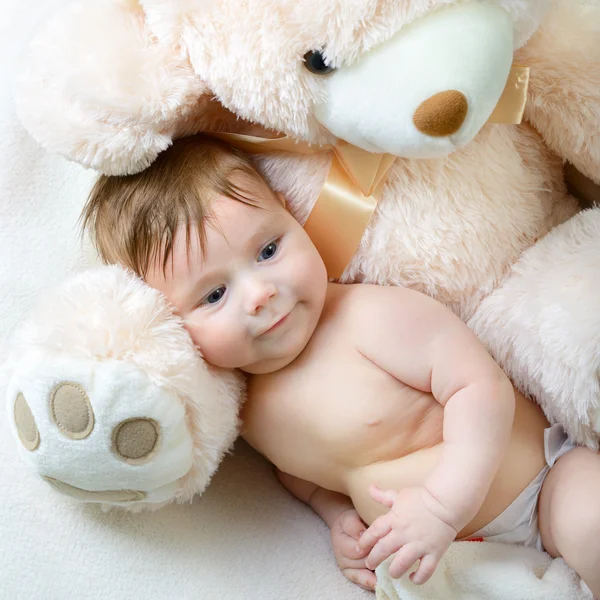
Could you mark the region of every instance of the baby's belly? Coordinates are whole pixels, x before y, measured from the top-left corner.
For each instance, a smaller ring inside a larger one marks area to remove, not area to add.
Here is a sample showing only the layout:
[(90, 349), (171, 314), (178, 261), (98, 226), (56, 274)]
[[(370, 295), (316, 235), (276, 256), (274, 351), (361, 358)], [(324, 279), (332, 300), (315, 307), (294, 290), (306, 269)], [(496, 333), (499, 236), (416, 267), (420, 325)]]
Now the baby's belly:
[[(504, 511), (532, 481), (545, 465), (544, 446), (544, 429), (549, 425), (540, 408), (520, 395), (518, 395), (514, 426), (509, 448), (496, 476), (484, 503), (475, 518), (460, 532), (459, 537), (466, 537), (484, 527)], [(427, 448), (398, 459), (379, 462), (355, 469), (348, 473), (346, 493), (351, 497), (356, 508), (364, 521), (369, 524), (386, 512), (386, 508), (373, 501), (368, 494), (369, 485), (374, 484), (383, 489), (400, 489), (407, 487), (422, 485), (435, 467), (443, 449), (443, 443), (431, 448)]]

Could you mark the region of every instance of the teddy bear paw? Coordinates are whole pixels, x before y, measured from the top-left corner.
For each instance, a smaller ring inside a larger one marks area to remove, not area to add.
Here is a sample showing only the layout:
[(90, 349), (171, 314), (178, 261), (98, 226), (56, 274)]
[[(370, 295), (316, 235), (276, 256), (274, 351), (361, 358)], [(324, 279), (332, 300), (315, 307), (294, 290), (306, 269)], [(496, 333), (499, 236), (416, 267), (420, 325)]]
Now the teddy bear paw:
[[(192, 465), (193, 446), (182, 405), (167, 392), (152, 384), (142, 372), (129, 365), (115, 361), (97, 362), (75, 364), (76, 376), (58, 378), (33, 371), (21, 373), (9, 395), (13, 428), (25, 459), (42, 478), (58, 491), (81, 501), (120, 505), (163, 503), (172, 499), (178, 490), (178, 480), (188, 472)], [(53, 370), (46, 364), (45, 373)], [(56, 371), (66, 373), (57, 365)]]

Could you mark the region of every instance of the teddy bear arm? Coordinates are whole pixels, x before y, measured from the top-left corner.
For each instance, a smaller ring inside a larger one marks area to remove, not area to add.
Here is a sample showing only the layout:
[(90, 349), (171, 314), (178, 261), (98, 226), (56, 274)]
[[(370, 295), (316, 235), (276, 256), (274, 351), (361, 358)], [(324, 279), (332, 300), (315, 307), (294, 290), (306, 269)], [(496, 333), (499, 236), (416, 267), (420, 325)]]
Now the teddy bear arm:
[(202, 493), (239, 431), (238, 413), (244, 382), (239, 373), (216, 369), (205, 364), (181, 323), (163, 297), (132, 274), (114, 265), (84, 271), (47, 293), (28, 319), (17, 329), (10, 344), (9, 358), (0, 375), (6, 399), (8, 419), (23, 460), (36, 474), (60, 492), (81, 501), (120, 506), (129, 510), (159, 507), (170, 501), (188, 501), (196, 494)]
[(468, 323), (519, 390), (539, 403), (552, 423), (560, 423), (575, 442), (597, 451), (600, 439), (600, 314), (597, 309), (600, 286), (597, 267), (600, 254), (600, 207), (582, 212), (555, 228), (525, 252), (502, 283), (482, 301)]
[(190, 113), (194, 113), (199, 98), (207, 92), (206, 86), (197, 76), (178, 48), (157, 39), (148, 26), (142, 7), (136, 1), (104, 0), (70, 3), (39, 31), (26, 50), (16, 89), (16, 106), (20, 119), (30, 134), (47, 150), (58, 153), (69, 159), (109, 175), (133, 174), (145, 168), (171, 143), (175, 131)]
[(516, 62), (529, 66), (531, 70), (529, 98), (525, 117), (540, 133), (549, 147), (562, 158), (570, 162), (586, 176), (599, 184), (600, 177), (600, 4), (583, 0), (557, 0), (538, 31), (522, 49), (517, 52)]

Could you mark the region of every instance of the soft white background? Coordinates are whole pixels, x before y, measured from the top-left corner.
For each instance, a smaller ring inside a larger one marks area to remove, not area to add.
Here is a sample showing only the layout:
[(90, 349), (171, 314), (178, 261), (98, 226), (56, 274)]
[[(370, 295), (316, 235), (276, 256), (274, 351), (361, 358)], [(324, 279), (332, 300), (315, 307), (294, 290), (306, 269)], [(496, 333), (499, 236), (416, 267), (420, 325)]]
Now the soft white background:
[[(98, 509), (72, 504), (23, 470), (7, 428), (4, 396), (0, 404), (0, 600), (128, 600), (134, 598), (192, 600), (290, 600), (312, 598), (319, 600), (354, 600), (374, 597), (347, 582), (337, 570), (331, 553), (328, 530), (310, 510), (288, 496), (275, 480), (269, 465), (243, 443), (237, 443), (234, 456), (226, 460), (206, 495), (190, 505), (169, 507), (155, 514), (101, 513)], [(78, 242), (77, 219), (94, 174), (41, 151), (20, 127), (12, 104), (12, 81), (18, 69), (18, 57), (37, 24), (56, 11), (66, 0), (2, 0), (0, 27), (0, 346), (36, 299), (43, 298), (44, 289), (94, 261), (94, 251)]]

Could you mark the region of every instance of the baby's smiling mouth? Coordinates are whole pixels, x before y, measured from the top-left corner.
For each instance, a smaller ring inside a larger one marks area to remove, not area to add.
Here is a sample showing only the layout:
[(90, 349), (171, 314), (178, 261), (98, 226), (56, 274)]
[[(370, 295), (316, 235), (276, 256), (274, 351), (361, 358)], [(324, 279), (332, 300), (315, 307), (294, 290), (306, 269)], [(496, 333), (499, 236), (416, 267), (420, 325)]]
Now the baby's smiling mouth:
[(282, 317), (278, 320), (271, 326), (260, 334), (259, 333), (259, 337), (270, 333), (275, 331), (276, 330), (285, 322), (286, 322), (291, 312), (290, 310), (288, 313), (287, 313)]

